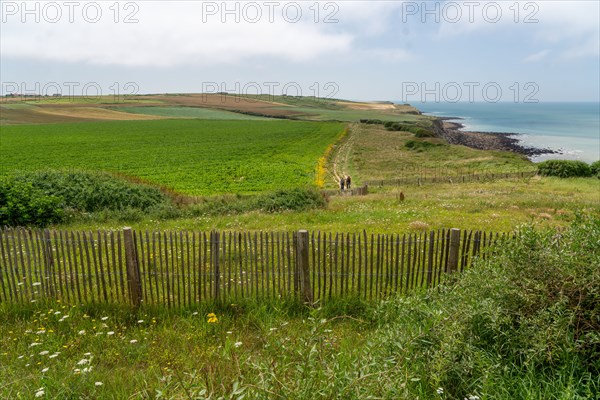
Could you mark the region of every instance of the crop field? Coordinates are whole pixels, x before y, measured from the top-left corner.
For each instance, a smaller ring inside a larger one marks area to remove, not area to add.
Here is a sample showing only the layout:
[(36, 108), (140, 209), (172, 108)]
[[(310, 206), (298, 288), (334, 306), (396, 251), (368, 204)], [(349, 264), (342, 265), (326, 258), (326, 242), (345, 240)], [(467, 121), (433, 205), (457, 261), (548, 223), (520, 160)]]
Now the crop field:
[(222, 110), (196, 107), (179, 107), (175, 106), (171, 107), (157, 106), (142, 106), (138, 107), (121, 107), (115, 108), (115, 110), (135, 114), (142, 115), (157, 116), (169, 118), (205, 119), (234, 120), (268, 120), (267, 118)]
[(209, 195), (227, 193), (249, 193), (310, 185), (314, 183), (316, 163), (325, 151), (343, 132), (343, 124), (293, 121), (156, 120), (152, 121), (113, 121), (70, 124), (6, 126), (2, 128), (0, 152), (0, 172), (6, 174), (16, 170), (61, 169), (77, 169), (109, 171), (141, 179), (189, 195)]

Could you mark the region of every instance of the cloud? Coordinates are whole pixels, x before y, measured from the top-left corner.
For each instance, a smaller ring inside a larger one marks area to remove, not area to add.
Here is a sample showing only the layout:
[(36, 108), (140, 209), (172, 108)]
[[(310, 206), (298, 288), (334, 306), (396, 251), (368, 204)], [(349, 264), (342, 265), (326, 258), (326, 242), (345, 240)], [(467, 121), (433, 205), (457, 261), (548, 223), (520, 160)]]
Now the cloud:
[(527, 63), (537, 62), (542, 60), (545, 59), (550, 52), (548, 49), (545, 49), (527, 56), (523, 61)]
[[(292, 62), (306, 62), (335, 53), (349, 51), (354, 37), (351, 33), (333, 30), (323, 24), (313, 22), (305, 15), (295, 23), (296, 16), (292, 9), (287, 15), (274, 13), (271, 21), (265, 8), (261, 20), (255, 23), (251, 22), (257, 14), (244, 13), (238, 4), (238, 23), (235, 14), (218, 13), (209, 15), (201, 2), (143, 2), (135, 16), (140, 22), (129, 24), (114, 22), (114, 16), (107, 3), (103, 3), (103, 19), (93, 24), (80, 18), (71, 23), (65, 18), (57, 23), (35, 22), (22, 23), (18, 18), (9, 19), (3, 25), (0, 41), (3, 57), (22, 58), (104, 65), (169, 67), (176, 65), (205, 65), (243, 62), (249, 58), (271, 57)], [(225, 3), (214, 3), (219, 7)]]

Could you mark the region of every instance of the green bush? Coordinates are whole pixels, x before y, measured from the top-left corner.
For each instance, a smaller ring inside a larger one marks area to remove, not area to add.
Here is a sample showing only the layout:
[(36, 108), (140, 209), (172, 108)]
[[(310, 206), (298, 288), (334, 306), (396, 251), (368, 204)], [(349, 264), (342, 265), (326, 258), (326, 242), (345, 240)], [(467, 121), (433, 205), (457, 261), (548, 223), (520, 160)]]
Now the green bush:
[(592, 171), (589, 165), (585, 162), (573, 160), (548, 160), (538, 164), (538, 174), (545, 176), (554, 176), (563, 178), (574, 177), (588, 177), (592, 175)]
[(20, 225), (31, 225), (44, 226), (54, 223), (64, 222), (67, 218), (90, 217), (89, 213), (95, 213), (100, 219), (105, 219), (109, 216), (122, 220), (130, 217), (139, 220), (142, 213), (156, 211), (163, 215), (174, 213), (174, 208), (169, 198), (156, 188), (128, 182), (105, 173), (71, 172), (48, 170), (44, 171), (18, 173), (2, 179), (0, 186), (0, 224), (13, 226)]
[(436, 388), (442, 388), (445, 398), (463, 399), (473, 395), (493, 399), (540, 398), (548, 399), (571, 398), (591, 398), (600, 388), (600, 251), (600, 219), (596, 217), (580, 217), (568, 230), (559, 232), (552, 230), (541, 231), (530, 227), (523, 228), (515, 237), (504, 241), (454, 282), (417, 296), (397, 298), (384, 303), (378, 311), (376, 320), (385, 334), (378, 341), (382, 359), (393, 359), (404, 366), (404, 374), (410, 377), (411, 398), (436, 398)]
[(425, 151), (431, 149), (431, 148), (441, 146), (441, 144), (435, 144), (425, 141), (409, 140), (404, 144), (407, 149), (419, 152)]
[(308, 189), (299, 188), (288, 190), (282, 190), (272, 193), (257, 196), (254, 202), (254, 208), (260, 209), (268, 212), (287, 211), (302, 211), (310, 209), (325, 207), (327, 203), (323, 195), (315, 189)]
[(53, 195), (48, 195), (43, 191), (36, 187), (30, 182), (23, 181), (13, 178), (3, 178), (0, 182), (0, 226), (4, 225), (11, 226), (24, 226), (31, 225), (44, 226), (49, 224), (61, 222), (64, 218), (65, 214), (64, 209), (64, 201), (61, 197)]
[(327, 202), (323, 195), (316, 189), (308, 188), (298, 188), (250, 196), (246, 195), (232, 195), (207, 198), (198, 203), (191, 206), (188, 211), (192, 216), (209, 215), (228, 215), (239, 214), (256, 210), (269, 212), (288, 211), (301, 211), (310, 209), (326, 207)]
[(600, 179), (600, 160), (598, 160), (590, 165), (591, 174), (594, 175)]
[(389, 121), (383, 124), (387, 130), (394, 131), (398, 131), (409, 132), (415, 134), (415, 137), (423, 138), (424, 137), (434, 137), (436, 136), (434, 132), (428, 129), (415, 125), (408, 125), (397, 122), (391, 122)]

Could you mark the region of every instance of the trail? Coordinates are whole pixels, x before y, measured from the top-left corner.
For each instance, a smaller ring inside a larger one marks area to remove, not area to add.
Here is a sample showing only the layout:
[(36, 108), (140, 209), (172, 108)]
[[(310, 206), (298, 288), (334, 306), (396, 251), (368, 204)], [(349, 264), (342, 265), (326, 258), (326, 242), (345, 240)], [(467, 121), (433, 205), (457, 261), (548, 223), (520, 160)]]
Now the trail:
[(337, 148), (332, 159), (332, 166), (329, 172), (329, 174), (337, 186), (342, 178), (349, 175), (349, 162), (355, 141), (355, 130), (358, 124), (351, 124), (348, 128), (348, 133), (342, 144)]

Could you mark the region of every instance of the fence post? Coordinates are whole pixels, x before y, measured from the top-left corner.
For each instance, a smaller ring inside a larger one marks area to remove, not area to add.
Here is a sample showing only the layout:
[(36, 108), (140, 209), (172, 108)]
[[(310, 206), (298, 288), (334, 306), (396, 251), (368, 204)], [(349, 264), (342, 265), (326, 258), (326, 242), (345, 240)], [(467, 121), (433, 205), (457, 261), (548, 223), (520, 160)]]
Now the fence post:
[(308, 247), (309, 243), (309, 236), (307, 230), (299, 230), (297, 234), (296, 248), (298, 267), (297, 267), (300, 274), (300, 280), (302, 288), (302, 292), (304, 303), (313, 304), (313, 293), (310, 279), (309, 256), (309, 251)]
[(213, 231), (211, 234), (211, 254), (213, 262), (215, 283), (214, 292), (215, 301), (220, 302), (220, 256), (220, 241), (219, 232)]
[(446, 271), (452, 273), (457, 271), (458, 267), (459, 254), (460, 234), (460, 229), (452, 228), (451, 230), (449, 250), (449, 255), (446, 268)]
[(124, 237), (124, 241), (126, 264), (126, 269), (128, 286), (131, 302), (136, 308), (140, 306), (142, 301), (142, 290), (140, 273), (137, 252), (134, 241), (132, 228), (128, 227), (123, 228)]
[(55, 289), (51, 278), (54, 274), (54, 266), (52, 252), (52, 248), (50, 231), (46, 228), (43, 232), (43, 244), (45, 264), (46, 268), (45, 275), (46, 281), (47, 293), (50, 297), (54, 298), (55, 294)]

